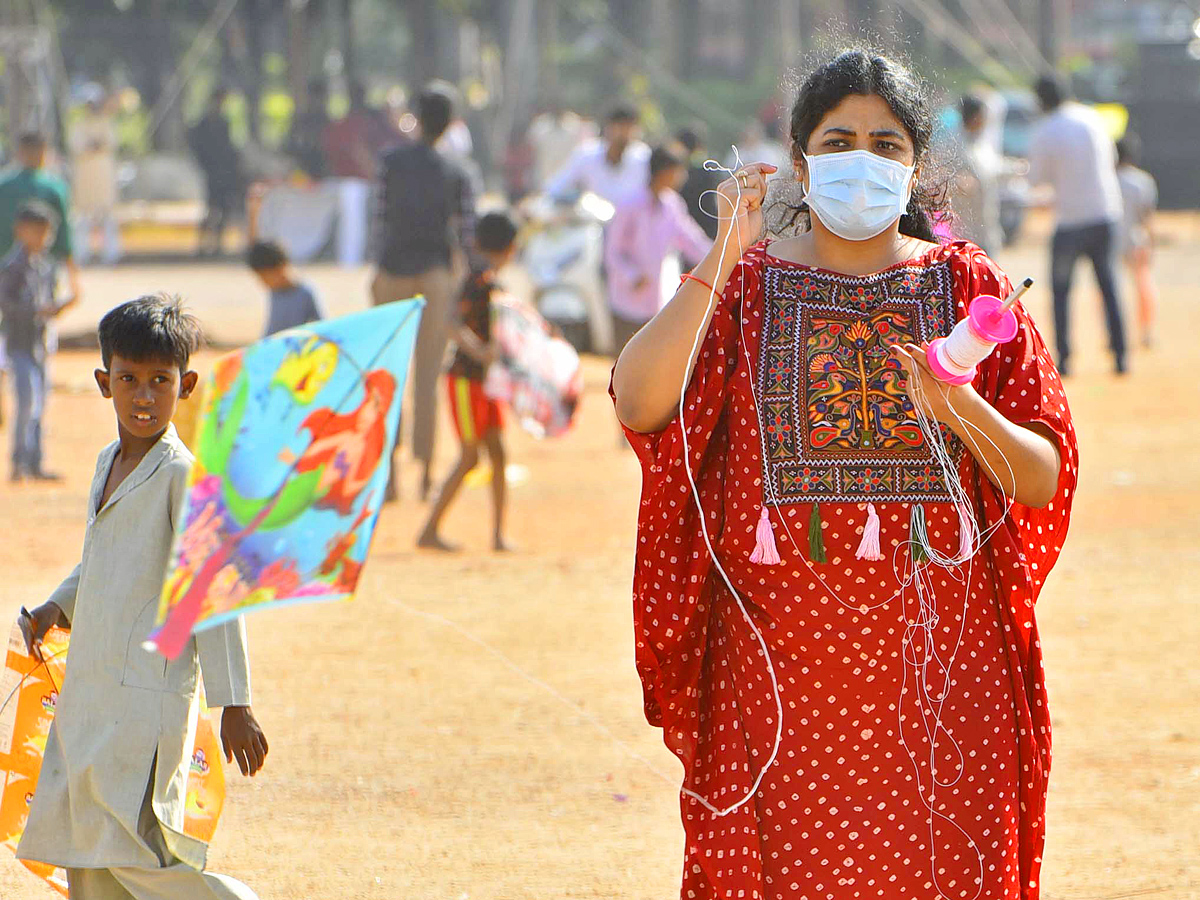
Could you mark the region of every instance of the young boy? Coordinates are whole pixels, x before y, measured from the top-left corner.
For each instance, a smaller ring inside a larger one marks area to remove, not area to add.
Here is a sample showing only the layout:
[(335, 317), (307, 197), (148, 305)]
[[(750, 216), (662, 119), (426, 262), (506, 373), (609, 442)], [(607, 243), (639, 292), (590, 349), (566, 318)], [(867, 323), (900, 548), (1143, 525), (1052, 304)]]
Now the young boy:
[(490, 327), (492, 291), (496, 289), (495, 273), (514, 257), (517, 226), (505, 213), (492, 212), (479, 219), (476, 229), (476, 248), (484, 267), (470, 275), (460, 296), (458, 307), (460, 324), (455, 335), (456, 349), (447, 378), (451, 411), (461, 448), (460, 461), (442, 486), (418, 541), (420, 547), (446, 551), (456, 549), (442, 541), (438, 532), (441, 521), (467, 475), (478, 463), (480, 446), (486, 447), (491, 462), (494, 515), (493, 547), (499, 552), (509, 549), (502, 535), (506, 500), (505, 455), (502, 441), (503, 413), (500, 404), (484, 394), (483, 385), (488, 366), (497, 358)]
[(297, 279), (284, 251), (277, 243), (269, 241), (259, 241), (252, 244), (247, 255), (247, 263), (269, 292), (269, 308), (265, 336), (325, 318), (314, 291), (309, 285)]
[(200, 632), (173, 663), (141, 647), (153, 625), (192, 458), (169, 423), (178, 400), (194, 391), (198, 375), (187, 366), (200, 341), (198, 324), (173, 297), (147, 296), (123, 304), (106, 315), (98, 326), (103, 368), (94, 372), (101, 394), (115, 406), (118, 439), (100, 453), (91, 490), (81, 563), (41, 607), (23, 615), (22, 624), (31, 652), (36, 652), (47, 629), (54, 623), (73, 630), (69, 660), (38, 783), (18, 856), (66, 868), (72, 900), (254, 900), (253, 891), (231, 879), (203, 872), (208, 845), (183, 834), (186, 788), (198, 709), (197, 681), (202, 671), (208, 704), (224, 707), (220, 731), (227, 760), (236, 759), (243, 774), (252, 776), (263, 766), (268, 744), (252, 712), (245, 630), (241, 620)]
[(22, 205), (14, 220), (14, 246), (0, 264), (0, 311), (6, 349), (13, 378), (16, 408), (12, 431), (12, 462), (11, 479), (15, 482), (27, 477), (39, 480), (55, 480), (59, 477), (46, 472), (42, 466), (42, 421), (46, 402), (47, 322), (60, 314), (71, 305), (71, 300), (57, 305), (54, 300), (54, 267), (45, 251), (53, 237), (57, 217), (51, 208), (39, 201), (31, 200)]

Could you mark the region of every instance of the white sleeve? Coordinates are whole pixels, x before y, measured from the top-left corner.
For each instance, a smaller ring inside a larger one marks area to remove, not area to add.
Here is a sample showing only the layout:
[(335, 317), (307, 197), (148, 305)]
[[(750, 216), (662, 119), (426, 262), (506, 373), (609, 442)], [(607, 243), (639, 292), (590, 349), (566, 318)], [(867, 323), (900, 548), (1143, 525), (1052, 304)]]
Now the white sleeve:
[(222, 625), (200, 631), (195, 636), (204, 681), (207, 703), (212, 707), (251, 706), (250, 675), (246, 632), (243, 616)]
[(553, 198), (558, 198), (569, 192), (570, 189), (575, 187), (580, 175), (580, 171), (582, 164), (582, 155), (577, 149), (558, 170), (548, 180), (545, 187), (545, 193)]

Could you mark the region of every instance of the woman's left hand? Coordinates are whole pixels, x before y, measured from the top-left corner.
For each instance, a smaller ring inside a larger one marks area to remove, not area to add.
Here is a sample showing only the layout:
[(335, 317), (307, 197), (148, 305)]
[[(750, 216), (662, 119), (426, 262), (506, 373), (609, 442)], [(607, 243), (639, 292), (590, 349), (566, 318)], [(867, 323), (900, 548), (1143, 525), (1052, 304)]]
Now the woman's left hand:
[[(923, 390), (927, 414), (940, 422), (950, 424), (956, 420), (955, 409), (960, 416), (964, 407), (963, 402), (976, 392), (970, 383), (963, 385), (953, 385), (941, 382), (929, 367), (926, 355), (928, 347), (927, 342), (920, 345), (909, 343), (891, 345), (890, 350), (900, 361), (906, 373), (906, 389), (916, 375)], [(910, 390), (909, 395), (915, 403), (919, 402)]]

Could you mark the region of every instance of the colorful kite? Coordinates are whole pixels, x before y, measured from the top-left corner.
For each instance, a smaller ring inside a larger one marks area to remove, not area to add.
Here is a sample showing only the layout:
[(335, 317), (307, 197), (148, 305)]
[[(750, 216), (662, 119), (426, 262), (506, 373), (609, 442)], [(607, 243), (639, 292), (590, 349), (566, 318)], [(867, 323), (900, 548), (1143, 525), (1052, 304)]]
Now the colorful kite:
[(192, 448), (196, 456), (166, 578), (156, 626), (146, 644), (170, 659), (177, 657), (193, 633), (269, 605), (351, 598), (365, 560), (388, 477), (406, 376), (424, 301), (414, 299), (280, 333), (218, 360), (207, 382)]
[[(29, 655), (19, 625), (14, 624), (8, 642), (5, 668), (0, 669), (0, 841), (15, 854), (27, 820), (65, 672), (70, 633), (53, 627), (46, 635), (41, 649), (42, 659)], [(225, 783), (218, 741), (204, 702), (201, 686), (201, 707), (186, 792), (185, 833), (208, 843), (215, 832), (224, 802)], [(50, 865), (22, 860), (23, 865), (67, 897), (66, 871)]]
[(489, 396), (506, 404), (525, 429), (536, 437), (558, 436), (570, 428), (582, 393), (583, 384), (580, 360), (574, 348), (564, 339), (554, 334), (544, 319), (529, 305), (498, 293), (491, 299), (492, 332), (500, 353), (500, 360), (489, 368), (484, 387)]

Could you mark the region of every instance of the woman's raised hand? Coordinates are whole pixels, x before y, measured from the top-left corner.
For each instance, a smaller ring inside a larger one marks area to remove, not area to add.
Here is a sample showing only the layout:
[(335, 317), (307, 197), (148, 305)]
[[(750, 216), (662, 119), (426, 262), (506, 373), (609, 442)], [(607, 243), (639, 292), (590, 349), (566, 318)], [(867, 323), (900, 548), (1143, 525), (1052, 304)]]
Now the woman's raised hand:
[[(714, 198), (719, 223), (715, 246), (726, 246), (726, 254), (738, 259), (759, 237), (763, 228), (763, 214), (762, 207), (767, 191), (767, 176), (778, 171), (776, 166), (763, 162), (744, 165), (734, 171), (734, 176), (724, 180), (717, 188), (718, 196)], [(728, 246), (724, 243), (728, 235), (729, 241)]]

